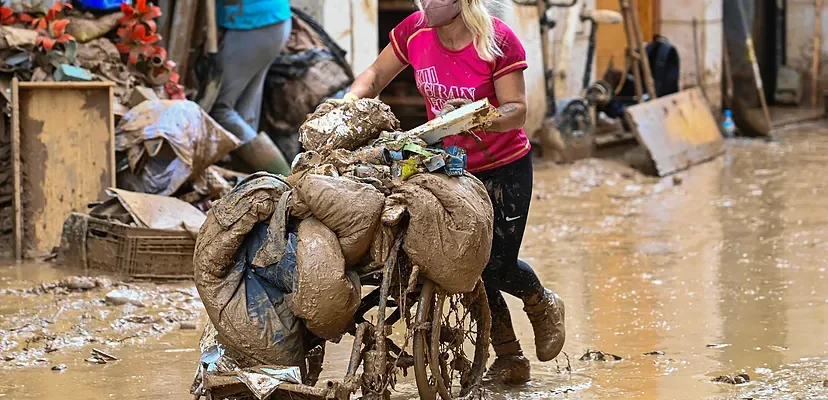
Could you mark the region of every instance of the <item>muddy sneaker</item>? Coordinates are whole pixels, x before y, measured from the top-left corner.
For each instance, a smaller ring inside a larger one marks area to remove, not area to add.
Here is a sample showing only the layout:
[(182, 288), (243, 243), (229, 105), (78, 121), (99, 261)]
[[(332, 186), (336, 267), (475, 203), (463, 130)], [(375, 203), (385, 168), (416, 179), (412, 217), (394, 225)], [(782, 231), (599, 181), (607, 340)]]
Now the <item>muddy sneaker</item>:
[(494, 383), (510, 385), (520, 385), (524, 384), (530, 380), (530, 362), (522, 353), (517, 355), (510, 355), (498, 356), (486, 373), (486, 380)]
[(565, 340), (565, 329), (564, 325), (565, 317), (565, 307), (562, 299), (556, 294), (546, 288), (541, 298), (536, 302), (526, 302), (524, 309), (532, 325), (534, 333), (536, 350), (539, 361), (545, 362), (555, 359), (563, 348)]

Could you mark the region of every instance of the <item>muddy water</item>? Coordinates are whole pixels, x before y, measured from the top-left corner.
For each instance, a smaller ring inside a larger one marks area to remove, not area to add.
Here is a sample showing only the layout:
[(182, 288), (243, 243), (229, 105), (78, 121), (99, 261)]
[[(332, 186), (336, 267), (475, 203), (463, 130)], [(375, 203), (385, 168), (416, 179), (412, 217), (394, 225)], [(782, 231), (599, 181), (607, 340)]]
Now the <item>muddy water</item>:
[[(727, 156), (667, 179), (648, 179), (612, 161), (589, 161), (570, 166), (545, 169), (537, 173), (535, 198), (522, 256), (536, 268), (544, 283), (566, 299), (569, 362), (533, 363), (534, 381), (525, 387), (510, 389), (493, 388), (493, 398), (530, 399), (560, 398), (615, 399), (785, 398), (796, 399), (828, 398), (823, 382), (828, 378), (828, 204), (825, 200), (828, 190), (828, 127), (811, 125), (792, 128), (776, 143), (731, 141)], [(82, 361), (97, 344), (47, 354), (48, 361), (24, 368), (0, 360), (0, 398), (78, 398), (185, 399), (192, 379), (198, 331), (173, 331), (111, 348), (123, 360), (105, 365), (91, 365)], [(58, 272), (46, 266), (11, 266), (0, 270), (0, 286), (20, 288), (55, 279)], [(3, 296), (0, 308), (0, 329), (9, 329), (9, 320), (23, 307), (36, 307), (36, 300)], [(330, 349), (325, 375), (333, 378), (343, 374), (348, 350), (342, 345)], [(513, 315), (526, 353), (533, 353), (531, 327), (515, 301)], [(621, 356), (620, 363), (582, 362), (577, 359), (590, 348)], [(710, 383), (712, 377), (747, 372), (752, 382), (738, 386)], [(401, 380), (395, 399), (417, 398), (409, 378)], [(63, 374), (49, 369), (55, 363), (65, 363), (69, 367)], [(658, 350), (664, 355), (644, 355)]]

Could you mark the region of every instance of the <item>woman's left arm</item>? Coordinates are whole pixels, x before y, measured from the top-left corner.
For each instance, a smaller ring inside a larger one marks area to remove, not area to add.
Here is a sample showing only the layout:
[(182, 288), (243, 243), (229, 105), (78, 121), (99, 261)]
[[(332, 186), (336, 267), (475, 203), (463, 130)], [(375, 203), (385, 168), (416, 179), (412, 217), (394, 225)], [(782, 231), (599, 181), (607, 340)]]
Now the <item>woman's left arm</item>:
[(500, 77), (494, 82), (496, 97), (500, 104), (497, 110), (501, 113), (501, 117), (495, 119), (485, 131), (490, 132), (508, 132), (517, 129), (522, 128), (525, 122), (527, 113), (525, 81), (524, 77), (523, 70), (517, 70)]

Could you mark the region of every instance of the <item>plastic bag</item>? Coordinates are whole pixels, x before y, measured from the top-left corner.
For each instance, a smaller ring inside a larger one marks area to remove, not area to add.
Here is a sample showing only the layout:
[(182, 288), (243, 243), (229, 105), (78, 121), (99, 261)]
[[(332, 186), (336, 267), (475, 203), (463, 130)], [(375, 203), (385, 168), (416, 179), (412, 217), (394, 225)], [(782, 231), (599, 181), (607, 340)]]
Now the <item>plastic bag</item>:
[(223, 128), (203, 111), (197, 103), (184, 100), (153, 100), (143, 102), (129, 111), (122, 119), (116, 131), (116, 151), (127, 154), (129, 169), (118, 175), (119, 187), (136, 192), (164, 195), (170, 195), (177, 191), (183, 183), (198, 176), (207, 168), (238, 147), (241, 143), (238, 139)]
[(371, 185), (344, 178), (309, 174), (297, 181), (294, 191), (293, 214), (304, 219), (313, 216), (334, 232), (338, 238), (347, 266), (352, 266), (358, 264), (370, 248), (385, 202), (385, 196)]
[[(243, 368), (262, 364), (300, 366), (304, 361), (307, 332), (302, 321), (293, 314), (286, 298), (297, 284), (296, 259), (297, 236), (287, 231), (283, 221), (287, 211), (280, 208), (280, 200), (289, 187), (276, 176), (260, 173), (252, 176), (238, 185), (231, 194), (221, 200), (209, 213), (199, 233), (194, 256), (195, 283), (208, 315), (218, 332), (218, 340), (226, 349), (229, 356)], [(277, 259), (263, 267), (254, 267), (254, 261), (261, 249), (271, 242), (274, 234), (284, 236), (278, 241), (285, 244)]]

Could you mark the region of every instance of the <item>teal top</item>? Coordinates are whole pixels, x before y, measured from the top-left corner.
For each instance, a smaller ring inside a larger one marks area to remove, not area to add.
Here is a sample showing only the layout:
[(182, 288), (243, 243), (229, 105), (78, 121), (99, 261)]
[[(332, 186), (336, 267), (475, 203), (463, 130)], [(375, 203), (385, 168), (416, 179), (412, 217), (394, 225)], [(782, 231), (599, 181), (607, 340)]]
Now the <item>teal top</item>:
[(216, 12), (218, 25), (224, 28), (239, 30), (249, 30), (256, 29), (272, 25), (289, 19), (292, 15), (289, 0), (217, 0)]

